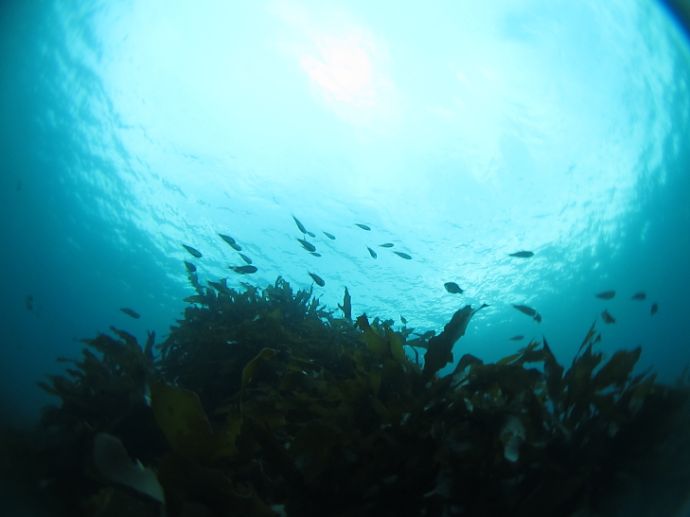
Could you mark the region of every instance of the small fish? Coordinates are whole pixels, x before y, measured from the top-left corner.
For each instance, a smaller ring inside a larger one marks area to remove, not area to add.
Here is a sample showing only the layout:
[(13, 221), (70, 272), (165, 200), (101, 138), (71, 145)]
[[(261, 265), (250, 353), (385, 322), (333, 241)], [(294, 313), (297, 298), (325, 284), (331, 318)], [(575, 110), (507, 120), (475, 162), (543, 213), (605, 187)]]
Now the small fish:
[(250, 274), (254, 273), (258, 271), (257, 267), (256, 267), (252, 265), (245, 265), (241, 266), (230, 266), (230, 270), (231, 269), (235, 272), (241, 274)]
[(650, 309), (650, 313), (652, 316), (655, 315), (658, 311), (658, 305), (655, 301), (654, 304), (653, 302)]
[(306, 250), (310, 252), (314, 252), (316, 251), (316, 247), (312, 244), (304, 239), (297, 238), (299, 239), (297, 239)]
[(310, 272), (307, 274), (309, 274), (316, 284), (320, 286), (320, 287), (324, 287), (325, 285), (325, 281), (318, 275), (314, 273)]
[(242, 247), (238, 244), (237, 243), (234, 238), (225, 234), (218, 233), (219, 236), (236, 251), (240, 252), (241, 250), (242, 252)]
[(464, 291), (460, 288), (458, 284), (454, 282), (445, 282), (444, 286), (447, 292), (454, 294), (462, 294)]
[(606, 310), (604, 310), (601, 314), (604, 323), (608, 324), (612, 324), (616, 322), (615, 318)]
[(537, 311), (529, 306), (517, 304), (512, 304), (513, 307), (517, 310), (531, 317), (536, 318), (538, 315)]
[(224, 277), (223, 279), (217, 282), (209, 280), (207, 283), (217, 291), (222, 293), (229, 294), (230, 292), (227, 285), (227, 281)]
[(523, 339), (525, 337), (522, 335), (516, 335), (509, 338), (512, 341), (519, 341)]
[(309, 237), (315, 238), (315, 234), (312, 232), (311, 231), (307, 231), (306, 234), (307, 235), (311, 236)]
[(542, 318), (541, 314), (537, 312), (533, 318), (536, 322), (541, 323), (542, 319)]
[(186, 269), (189, 273), (193, 273), (197, 271), (197, 270), (196, 266), (192, 263), (187, 261), (184, 261), (184, 264)]
[(334, 240), (337, 238), (334, 235), (328, 232), (323, 231), (323, 234), (327, 237), (332, 240)]
[(201, 252), (194, 248), (185, 244), (181, 244), (190, 254), (196, 258), (201, 258), (202, 256)]
[(253, 262), (251, 258), (246, 255), (242, 253), (238, 253), (239, 255), (245, 263), (250, 264), (254, 263)]
[(320, 253), (316, 252), (311, 252), (310, 254), (313, 256), (317, 257), (321, 257), (322, 255)]
[(608, 290), (596, 294), (595, 296), (598, 298), (602, 299), (607, 300), (611, 299), (615, 297), (616, 291), (614, 290)]
[(357, 226), (362, 229), (367, 231), (371, 231), (371, 227), (365, 224), (357, 223), (356, 222), (356, 226)]
[(534, 254), (534, 253), (530, 251), (526, 251), (522, 250), (524, 251), (520, 251), (509, 254), (509, 256), (513, 257), (524, 258), (529, 258), (535, 255)]
[(377, 254), (372, 248), (368, 247), (367, 248), (367, 249), (372, 258), (376, 259), (377, 258)]
[(408, 322), (407, 320), (404, 316), (400, 315), (400, 320), (405, 326)]
[(393, 245), (395, 244), (387, 242), (389, 243), (384, 243), (379, 245), (380, 247), (385, 248), (391, 248), (395, 246)]
[(640, 292), (636, 292), (631, 298), (632, 300), (636, 300), (641, 301), (646, 299), (646, 293), (642, 291), (638, 291)]
[(140, 318), (140, 314), (130, 308), (124, 307), (119, 309), (121, 310), (120, 311), (129, 316), (135, 319), (139, 319)]
[(407, 260), (411, 260), (412, 258), (409, 254), (402, 252), (394, 251), (394, 253), (402, 258)]
[(296, 224), (298, 228), (301, 233), (306, 234), (307, 232), (307, 231), (304, 225), (293, 215), (292, 217)]
[(345, 288), (343, 300), (343, 305), (338, 304), (338, 307), (342, 310), (344, 315), (346, 319), (350, 320), (352, 319), (351, 308), (351, 297), (346, 286)]
[(34, 299), (32, 295), (27, 295), (25, 299), (25, 306), (26, 310), (31, 311), (33, 310)]

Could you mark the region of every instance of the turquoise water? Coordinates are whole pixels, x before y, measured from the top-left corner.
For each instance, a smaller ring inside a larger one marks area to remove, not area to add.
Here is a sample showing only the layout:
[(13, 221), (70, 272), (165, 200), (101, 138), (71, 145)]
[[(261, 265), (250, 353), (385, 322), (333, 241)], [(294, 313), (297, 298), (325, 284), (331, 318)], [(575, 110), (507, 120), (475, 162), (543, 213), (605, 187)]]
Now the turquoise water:
[[(246, 280), (262, 286), (281, 275), (297, 287), (309, 288), (313, 271), (326, 281), (314, 289), (334, 309), (348, 286), (355, 312), (395, 319), (403, 316), (420, 331), (440, 328), (463, 303), (491, 305), (476, 316), (456, 350), (492, 360), (516, 351), (512, 336), (547, 337), (560, 360), (569, 361), (595, 318), (603, 334), (604, 351), (643, 345), (641, 368), (652, 367), (671, 382), (690, 361), (690, 202), (690, 91), (690, 45), (668, 14), (654, 2), (559, 2), (535, 0), (482, 8), (482, 2), (400, 8), (398, 4), (269, 2), (229, 10), (223, 3), (147, 2), (95, 3), (79, 10), (62, 2), (4, 3), (0, 10), (0, 194), (3, 286), (0, 297), (3, 331), (0, 379), (3, 413), (9, 421), (31, 419), (47, 400), (34, 383), (46, 373), (59, 371), (58, 356), (77, 356), (80, 339), (117, 325), (143, 338), (150, 328), (162, 339), (192, 293), (185, 276), (183, 242), (204, 253), (196, 263), (203, 281), (228, 276), (232, 286)], [(233, 235), (259, 270), (244, 278), (227, 268), (244, 262), (218, 235)], [(306, 252), (296, 239), (302, 237), (292, 215), (312, 231), (319, 258)], [(532, 305), (544, 318), (540, 324), (515, 310), (510, 304)], [(454, 280), (466, 291), (462, 295), (447, 293), (442, 284)], [(618, 294), (611, 300), (599, 300), (594, 294), (613, 288)], [(599, 316), (605, 308), (617, 319), (607, 326)], [(137, 321), (119, 311), (129, 306), (142, 315)], [(519, 249), (536, 253), (529, 259), (508, 256)], [(637, 290), (648, 294), (644, 302), (629, 299)], [(407, 261), (392, 251), (409, 253)]]

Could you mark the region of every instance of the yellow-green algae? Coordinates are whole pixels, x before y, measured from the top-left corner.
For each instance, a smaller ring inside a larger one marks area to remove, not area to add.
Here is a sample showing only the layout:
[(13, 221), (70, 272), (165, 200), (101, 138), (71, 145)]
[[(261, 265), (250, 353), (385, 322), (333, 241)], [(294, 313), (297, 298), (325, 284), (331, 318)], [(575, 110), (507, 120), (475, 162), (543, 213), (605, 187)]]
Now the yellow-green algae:
[[(516, 353), (492, 364), (465, 353), (451, 374), (441, 377), (437, 373), (452, 360), (452, 350), (476, 311), (468, 306), (458, 309), (440, 334), (407, 340), (413, 329), (396, 330), (391, 320), (339, 317), (319, 304), (310, 291), (294, 291), (282, 278), (263, 290), (246, 284), (244, 290), (230, 289), (224, 281), (203, 289), (192, 271), (189, 278), (197, 292), (167, 339), (155, 347), (152, 333), (142, 348), (132, 335), (117, 329), (85, 341), (82, 358), (63, 374), (49, 377), (42, 387), (59, 398), (60, 406), (47, 408), (36, 432), (15, 439), (5, 467), (21, 470), (21, 479), (53, 506), (54, 514), (108, 516), (126, 510), (130, 517), (161, 515), (160, 503), (109, 481), (93, 469), (93, 442), (100, 432), (120, 439), (132, 459), (155, 471), (165, 494), (165, 514), (171, 517), (189, 516), (348, 515), (617, 515), (625, 500), (636, 511), (670, 515), (679, 508), (690, 482), (690, 446), (688, 442), (688, 382), (672, 386), (659, 384), (652, 373), (634, 373), (641, 349), (620, 350), (607, 359), (595, 348), (601, 337), (593, 324), (569, 368), (558, 364), (546, 340), (531, 342)], [(653, 498), (641, 495), (648, 486), (655, 490)]]

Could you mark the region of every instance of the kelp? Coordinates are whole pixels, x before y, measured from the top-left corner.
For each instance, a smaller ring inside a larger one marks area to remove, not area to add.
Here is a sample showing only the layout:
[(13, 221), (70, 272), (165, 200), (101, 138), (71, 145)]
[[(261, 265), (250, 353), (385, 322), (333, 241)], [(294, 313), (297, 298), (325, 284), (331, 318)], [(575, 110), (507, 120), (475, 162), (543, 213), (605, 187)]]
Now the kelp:
[[(361, 315), (352, 322), (347, 291), (341, 318), (323, 307), (311, 291), (294, 291), (281, 277), (263, 290), (247, 284), (243, 290), (232, 289), (223, 279), (203, 287), (191, 271), (190, 280), (195, 291), (183, 315), (154, 353), (153, 334), (142, 347), (135, 338), (120, 329), (84, 342), (88, 346), (65, 374), (51, 377), (41, 386), (59, 398), (62, 405), (48, 410), (38, 429), (50, 429), (55, 438), (30, 457), (41, 477), (63, 478), (49, 488), (71, 508), (81, 507), (85, 515), (109, 515), (128, 505), (131, 517), (157, 515), (162, 511), (157, 501), (135, 504), (142, 496), (94, 470), (93, 443), (104, 433), (120, 441), (132, 460), (156, 473), (165, 496), (165, 513), (171, 517), (194, 515), (529, 515), (614, 514), (615, 498), (649, 479), (663, 479), (667, 471), (674, 483), (653, 485), (663, 492), (663, 503), (638, 502), (638, 509), (665, 515), (677, 510), (690, 483), (690, 445), (683, 430), (690, 420), (688, 379), (672, 387), (659, 384), (652, 373), (634, 371), (642, 349), (619, 350), (607, 359), (597, 347), (601, 337), (593, 323), (568, 369), (558, 363), (546, 339), (532, 341), (515, 353), (491, 364), (464, 353), (448, 376), (438, 373), (450, 364), (475, 311), (469, 305), (458, 309), (441, 332), (417, 334), (407, 326), (397, 331), (392, 321)], [(672, 470), (659, 463), (659, 458), (672, 459), (667, 452), (670, 443), (674, 450)], [(71, 458), (70, 468), (56, 460)]]

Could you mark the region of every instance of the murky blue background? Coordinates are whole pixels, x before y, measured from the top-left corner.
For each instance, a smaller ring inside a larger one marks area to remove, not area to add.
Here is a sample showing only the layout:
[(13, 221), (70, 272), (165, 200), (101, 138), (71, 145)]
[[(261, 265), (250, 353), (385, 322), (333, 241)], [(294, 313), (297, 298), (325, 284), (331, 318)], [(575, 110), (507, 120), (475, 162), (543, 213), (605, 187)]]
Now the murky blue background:
[[(183, 308), (182, 298), (192, 293), (181, 261), (192, 259), (180, 244), (191, 244), (205, 255), (197, 263), (202, 281), (228, 275), (232, 286), (248, 280), (262, 286), (281, 275), (298, 288), (310, 287), (309, 270), (325, 278), (326, 287), (314, 289), (333, 308), (348, 285), (354, 312), (406, 320), (419, 330), (439, 329), (463, 303), (491, 305), (476, 316), (456, 350), (491, 360), (516, 351), (510, 336), (547, 337), (560, 360), (569, 362), (592, 321), (599, 318), (604, 350), (643, 345), (642, 368), (653, 367), (670, 382), (690, 360), (690, 144), (690, 52), (687, 39), (664, 10), (653, 1), (553, 1), (433, 3), (312, 2), (280, 0), (231, 6), (231, 2), (92, 2), (86, 7), (64, 1), (4, 2), (0, 8), (0, 234), (2, 238), (0, 389), (3, 416), (18, 421), (32, 417), (47, 399), (34, 384), (44, 373), (59, 371), (58, 356), (77, 356), (82, 339), (114, 325), (143, 337), (150, 328), (162, 339)], [(253, 277), (240, 277), (227, 268), (243, 262), (216, 234), (233, 235), (260, 269)], [(293, 214), (316, 234), (317, 258), (300, 248)], [(512, 303), (533, 305), (544, 317), (540, 325), (510, 307)], [(615, 325), (604, 325), (598, 316), (605, 307), (617, 318)], [(511, 258), (507, 254), (524, 249), (537, 253), (531, 260)], [(449, 295), (442, 286), (457, 281), (465, 295)], [(143, 315), (135, 321), (118, 310), (127, 305)], [(616, 289), (614, 300), (598, 300), (595, 292)], [(638, 289), (649, 295), (643, 303), (629, 300)], [(414, 259), (402, 260), (392, 250), (408, 252)], [(651, 317), (651, 302), (659, 302), (659, 313)]]

